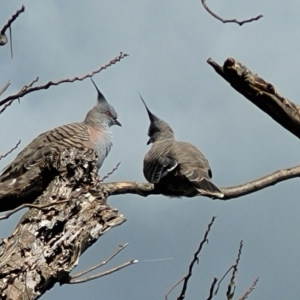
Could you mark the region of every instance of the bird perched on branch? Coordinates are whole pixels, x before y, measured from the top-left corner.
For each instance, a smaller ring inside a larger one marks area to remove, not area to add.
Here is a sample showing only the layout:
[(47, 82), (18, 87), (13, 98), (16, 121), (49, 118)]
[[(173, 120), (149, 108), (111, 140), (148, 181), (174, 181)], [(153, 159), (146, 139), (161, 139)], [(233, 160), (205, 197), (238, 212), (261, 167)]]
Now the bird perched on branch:
[(146, 154), (144, 158), (144, 165), (143, 170), (145, 178), (151, 183), (155, 184), (155, 187), (163, 194), (170, 196), (181, 196), (192, 197), (198, 195), (202, 195), (214, 198), (222, 198), (224, 195), (220, 189), (215, 185), (211, 181), (212, 174), (211, 169), (207, 160), (197, 147), (187, 142), (176, 141), (174, 137), (174, 133), (170, 126), (164, 121), (155, 116), (148, 108), (141, 95), (140, 97), (146, 108), (150, 120), (150, 124), (148, 132), (149, 140), (147, 144), (153, 144), (151, 148)]
[[(110, 127), (114, 125), (122, 126), (117, 119), (117, 114), (114, 108), (108, 103), (103, 95), (99, 90), (93, 80), (91, 79), (97, 91), (97, 103), (87, 114), (83, 122), (77, 123), (73, 123), (61, 126), (41, 134), (25, 147), (9, 165), (4, 170), (0, 176), (0, 184), (9, 181), (8, 184), (13, 185), (17, 178), (24, 175), (30, 169), (36, 165), (48, 155), (55, 152), (58, 153), (67, 148), (73, 147), (78, 148), (87, 148), (92, 149), (98, 154), (97, 168), (101, 167), (112, 146), (112, 135)], [(2, 204), (0, 201), (0, 210), (2, 210)]]

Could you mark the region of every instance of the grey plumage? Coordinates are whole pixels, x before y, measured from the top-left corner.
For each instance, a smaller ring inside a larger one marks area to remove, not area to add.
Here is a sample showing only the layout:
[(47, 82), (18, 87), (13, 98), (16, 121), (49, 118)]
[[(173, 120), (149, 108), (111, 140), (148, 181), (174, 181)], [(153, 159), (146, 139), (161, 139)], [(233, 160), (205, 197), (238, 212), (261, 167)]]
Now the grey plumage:
[(23, 175), (26, 171), (34, 166), (46, 156), (54, 152), (60, 152), (69, 147), (82, 148), (89, 148), (95, 150), (98, 155), (97, 167), (100, 168), (109, 152), (112, 145), (112, 134), (110, 130), (110, 126), (117, 125), (121, 126), (117, 119), (117, 114), (114, 108), (108, 103), (103, 95), (92, 80), (98, 94), (97, 100), (97, 104), (88, 112), (84, 121), (80, 123), (73, 123), (61, 126), (41, 134), (25, 147), (9, 165), (4, 170), (0, 177), (0, 183), (17, 177)]
[(198, 195), (221, 198), (224, 196), (220, 189), (211, 182), (212, 173), (208, 161), (198, 148), (191, 144), (186, 142), (176, 141), (173, 130), (167, 123), (156, 116), (150, 111), (142, 97), (140, 96), (146, 108), (150, 120), (150, 124), (148, 132), (149, 140), (147, 144), (153, 143), (151, 148), (145, 156), (143, 170), (145, 178), (150, 182), (155, 184), (156, 188), (163, 194), (171, 196), (185, 196), (190, 197)]

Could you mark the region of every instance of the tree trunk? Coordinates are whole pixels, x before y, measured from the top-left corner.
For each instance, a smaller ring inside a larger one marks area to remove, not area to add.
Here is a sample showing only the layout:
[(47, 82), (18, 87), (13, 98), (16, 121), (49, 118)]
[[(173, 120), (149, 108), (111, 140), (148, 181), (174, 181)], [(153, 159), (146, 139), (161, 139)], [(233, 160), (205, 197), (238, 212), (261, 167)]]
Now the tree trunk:
[(31, 208), (22, 218), (9, 239), (3, 239), (0, 250), (0, 289), (1, 299), (13, 300), (22, 299), (37, 299), (57, 282), (68, 282), (70, 271), (77, 265), (80, 255), (100, 237), (111, 228), (124, 222), (125, 218), (115, 209), (111, 208), (106, 202), (107, 194), (99, 181), (95, 164), (96, 157), (94, 153), (86, 150), (80, 151), (73, 149), (68, 149), (52, 161), (51, 165), (59, 171), (59, 175), (54, 178), (47, 187), (42, 195), (33, 203), (41, 208)]

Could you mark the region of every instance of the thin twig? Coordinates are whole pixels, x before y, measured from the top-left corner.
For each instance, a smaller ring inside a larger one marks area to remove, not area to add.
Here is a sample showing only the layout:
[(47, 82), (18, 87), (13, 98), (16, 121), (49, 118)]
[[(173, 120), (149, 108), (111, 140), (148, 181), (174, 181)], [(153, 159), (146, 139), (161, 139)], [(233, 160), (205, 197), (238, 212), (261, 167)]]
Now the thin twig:
[(224, 19), (212, 11), (208, 6), (206, 2), (206, 0), (201, 0), (203, 6), (209, 14), (210, 14), (215, 18), (224, 23), (235, 23), (241, 26), (246, 23), (250, 23), (251, 22), (256, 21), (263, 17), (263, 15), (261, 14), (253, 18), (248, 19), (240, 21), (239, 21), (235, 19)]
[(217, 288), (215, 292), (215, 294), (216, 296), (218, 292), (221, 284), (223, 280), (232, 269), (233, 269), (232, 277), (231, 278), (230, 282), (228, 286), (227, 295), (227, 297), (229, 300), (228, 295), (229, 295), (231, 291), (230, 287), (234, 284), (234, 280), (238, 269), (237, 269), (240, 258), (243, 245), (243, 241), (241, 240), (238, 253), (238, 256), (236, 260), (236, 263), (229, 268), (225, 273), (219, 282)]
[(218, 280), (216, 277), (215, 277), (211, 285), (209, 297), (208, 296), (207, 300), (211, 300), (213, 298), (214, 294), (214, 289), (216, 284)]
[(113, 171), (111, 171), (105, 175), (101, 180), (100, 178), (100, 182), (103, 182), (104, 181), (116, 171), (121, 163), (120, 161), (112, 170)]
[(255, 288), (259, 280), (259, 277), (257, 277), (254, 281), (251, 286), (245, 293), (242, 297), (239, 298), (239, 300), (243, 300), (247, 299), (249, 295)]
[(61, 201), (50, 203), (43, 205), (38, 205), (26, 203), (21, 205), (14, 209), (9, 211), (3, 215), (0, 216), (0, 220), (7, 219), (12, 215), (20, 210), (24, 208), (31, 208), (42, 209), (56, 205), (57, 205), (68, 202), (70, 200), (63, 200)]
[(13, 53), (12, 38), (12, 30), (10, 26), (9, 28), (10, 42), (10, 49), (11, 55), (11, 59), (13, 59)]
[(20, 145), (21, 141), (22, 140), (19, 140), (16, 145), (7, 152), (5, 154), (1, 155), (0, 156), (0, 161), (2, 159), (11, 153), (16, 149), (18, 149), (16, 148)]
[(48, 89), (51, 86), (56, 86), (63, 83), (71, 83), (77, 81), (82, 81), (87, 78), (89, 78), (115, 64), (121, 60), (130, 55), (120, 52), (120, 54), (105, 65), (94, 71), (81, 77), (78, 77), (63, 79), (56, 81), (49, 81), (49, 82), (45, 84), (40, 86), (30, 87), (25, 90), (18, 93), (14, 95), (9, 96), (1, 101), (0, 102), (0, 106), (1, 106), (10, 101), (18, 99), (32, 92), (44, 89)]
[(12, 52), (12, 48), (11, 31), (11, 25), (18, 17), (21, 13), (25, 11), (25, 8), (23, 4), (21, 8), (22, 9), (17, 10), (15, 14), (13, 14), (6, 24), (3, 27), (0, 32), (0, 46), (4, 46), (7, 42), (7, 37), (5, 33), (8, 28), (10, 29), (10, 42), (11, 52), (11, 56), (13, 55)]
[(198, 256), (201, 251), (203, 246), (208, 240), (207, 238), (211, 228), (213, 224), (216, 217), (214, 216), (211, 221), (208, 225), (208, 227), (206, 231), (203, 239), (200, 244), (198, 249), (197, 250), (194, 254), (194, 257), (190, 264), (188, 274), (184, 277), (184, 281), (182, 290), (179, 297), (178, 296), (177, 300), (183, 300), (185, 297), (186, 292), (188, 283), (189, 280), (192, 275), (192, 272), (194, 264), (199, 262), (199, 260)]
[(69, 284), (76, 284), (85, 282), (89, 281), (105, 276), (113, 273), (138, 262), (138, 260), (133, 260), (126, 262), (114, 268), (112, 268), (106, 271), (90, 276), (80, 279), (74, 279), (74, 281), (71, 277), (70, 281), (66, 282), (64, 282), (62, 283)]
[(232, 265), (225, 273), (219, 281), (217, 288), (214, 295), (217, 295), (218, 292), (221, 284), (224, 279), (231, 270), (233, 267)]
[(0, 96), (5, 92), (10, 85), (11, 83), (11, 81), (7, 81), (7, 82), (0, 91)]
[(10, 101), (4, 105), (2, 109), (0, 110), (0, 114), (1, 114), (12, 104), (14, 100), (12, 100)]
[(36, 79), (32, 80), (32, 82), (28, 85), (24, 85), (19, 92), (20, 93), (24, 92), (25, 91), (29, 88), (33, 86), (34, 83), (38, 82), (39, 78), (40, 77), (36, 77)]
[(184, 282), (182, 281), (186, 278), (184, 277), (182, 278), (173, 285), (166, 294), (165, 296), (165, 300), (168, 300), (168, 297), (171, 292), (182, 282)]
[(125, 245), (119, 245), (118, 249), (111, 255), (105, 260), (98, 264), (86, 269), (86, 270), (79, 272), (71, 276), (71, 279), (74, 279), (82, 276), (92, 271), (105, 265), (111, 260), (124, 249), (128, 246), (128, 243), (123, 244)]
[(25, 11), (25, 8), (23, 4), (22, 6), (18, 11), (17, 9), (16, 13), (11, 16), (11, 17), (1, 30), (0, 33), (2, 35), (4, 35), (6, 30), (10, 27), (12, 23), (16, 20), (21, 13)]
[[(236, 260), (236, 262), (233, 266), (233, 270), (230, 282), (228, 285), (227, 294), (226, 292), (227, 298), (228, 300), (232, 300), (234, 295), (235, 289), (235, 281), (237, 274), (238, 270), (238, 266), (240, 259), (242, 251), (243, 243), (243, 241), (241, 240), (239, 249), (238, 256)], [(234, 286), (233, 291), (231, 291), (232, 287), (233, 286)]]

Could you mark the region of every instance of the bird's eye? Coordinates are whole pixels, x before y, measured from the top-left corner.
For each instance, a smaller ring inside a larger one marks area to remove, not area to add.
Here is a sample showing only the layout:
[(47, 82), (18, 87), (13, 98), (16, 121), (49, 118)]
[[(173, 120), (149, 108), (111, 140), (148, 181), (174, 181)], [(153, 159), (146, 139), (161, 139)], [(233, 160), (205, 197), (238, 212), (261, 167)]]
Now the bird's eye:
[(106, 111), (105, 113), (108, 117), (112, 117), (112, 115), (110, 111)]

